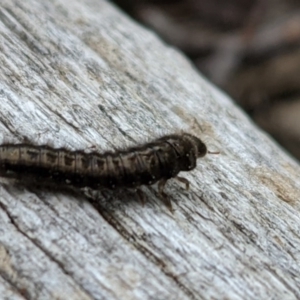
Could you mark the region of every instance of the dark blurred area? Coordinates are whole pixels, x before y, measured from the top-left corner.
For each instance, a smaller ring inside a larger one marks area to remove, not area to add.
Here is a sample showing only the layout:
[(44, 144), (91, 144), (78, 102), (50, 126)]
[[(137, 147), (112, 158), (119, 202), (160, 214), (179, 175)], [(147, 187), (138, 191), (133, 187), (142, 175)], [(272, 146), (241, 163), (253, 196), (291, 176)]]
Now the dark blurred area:
[(179, 0), (175, 1), (135, 0), (115, 0), (114, 2), (135, 19), (157, 32), (166, 42), (181, 49), (208, 78), (228, 93), (253, 119), (260, 126), (269, 133), (290, 152), (300, 160), (300, 0)]

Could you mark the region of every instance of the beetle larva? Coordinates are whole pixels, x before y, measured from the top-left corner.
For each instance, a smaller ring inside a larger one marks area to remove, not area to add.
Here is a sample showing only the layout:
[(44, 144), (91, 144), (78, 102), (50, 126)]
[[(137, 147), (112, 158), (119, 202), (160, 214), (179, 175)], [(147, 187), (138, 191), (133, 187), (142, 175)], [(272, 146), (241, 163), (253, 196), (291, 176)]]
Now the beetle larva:
[(0, 146), (0, 170), (4, 171), (4, 176), (8, 171), (23, 176), (28, 176), (33, 177), (37, 180), (45, 180), (60, 184), (68, 184), (79, 188), (88, 187), (93, 189), (106, 188), (112, 189), (119, 188), (137, 188), (142, 185), (151, 185), (158, 182), (159, 192), (162, 197), (165, 204), (172, 210), (171, 202), (163, 190), (168, 179), (175, 178), (186, 184), (188, 190), (189, 184), (187, 179), (177, 176), (180, 171), (190, 171), (196, 167), (197, 158), (202, 157), (208, 152), (205, 145), (199, 138), (186, 133), (178, 134), (166, 135), (151, 142), (124, 150), (112, 152), (107, 152), (100, 154), (95, 152), (87, 154), (82, 151), (72, 151), (62, 148), (57, 149), (46, 146), (36, 146), (28, 144), (5, 144)]

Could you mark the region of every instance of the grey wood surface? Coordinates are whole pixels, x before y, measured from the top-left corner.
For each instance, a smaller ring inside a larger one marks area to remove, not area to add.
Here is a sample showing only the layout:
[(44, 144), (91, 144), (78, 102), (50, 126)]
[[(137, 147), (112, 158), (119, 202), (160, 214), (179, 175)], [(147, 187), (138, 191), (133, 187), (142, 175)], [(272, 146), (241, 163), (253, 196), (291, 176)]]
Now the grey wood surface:
[(83, 195), (64, 191), (23, 186), (10, 179), (0, 177), (0, 291), (2, 299), (300, 299), (300, 194), (299, 165), (248, 119), (228, 97), (201, 77), (182, 54), (160, 41), (157, 36), (131, 20), (110, 3), (100, 0), (48, 1), (26, 0), (0, 0), (0, 143), (18, 143), (26, 141), (36, 145), (47, 145), (75, 150), (80, 149), (114, 150), (142, 143), (165, 133), (187, 131), (201, 137), (211, 151), (220, 151), (220, 155), (209, 155), (199, 160), (195, 171), (181, 174), (191, 182), (191, 189), (187, 192), (179, 182), (170, 179), (165, 190), (170, 196), (175, 211), (172, 215), (159, 199), (156, 187), (142, 188), (149, 201), (143, 206), (133, 191), (104, 191), (99, 197), (99, 203), (92, 205)]

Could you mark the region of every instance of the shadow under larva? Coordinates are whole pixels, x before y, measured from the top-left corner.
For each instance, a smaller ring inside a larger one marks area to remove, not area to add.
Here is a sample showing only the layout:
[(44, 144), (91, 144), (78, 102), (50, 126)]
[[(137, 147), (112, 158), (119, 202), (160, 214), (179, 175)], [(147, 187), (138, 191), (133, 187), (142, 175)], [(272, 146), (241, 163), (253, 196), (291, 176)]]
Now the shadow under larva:
[[(62, 148), (57, 149), (46, 146), (36, 146), (28, 144), (4, 144), (0, 146), (0, 169), (2, 177), (15, 175), (19, 178), (26, 177), (33, 177), (37, 181), (47, 181), (57, 184), (67, 184), (77, 188), (81, 188), (88, 187), (94, 189), (109, 188), (107, 189), (126, 188), (133, 188), (137, 189), (142, 185), (151, 185), (158, 182), (158, 187), (161, 198), (168, 208), (172, 211), (172, 204), (164, 190), (164, 186), (170, 178), (175, 178), (185, 184), (187, 189), (189, 188), (189, 180), (178, 176), (179, 172), (184, 171), (192, 171), (196, 166), (197, 158), (205, 156), (207, 152), (205, 144), (197, 137), (187, 133), (177, 134), (167, 135), (145, 144), (114, 152), (96, 153), (86, 153), (82, 151), (72, 151)], [(144, 198), (139, 190), (138, 190), (141, 197)]]

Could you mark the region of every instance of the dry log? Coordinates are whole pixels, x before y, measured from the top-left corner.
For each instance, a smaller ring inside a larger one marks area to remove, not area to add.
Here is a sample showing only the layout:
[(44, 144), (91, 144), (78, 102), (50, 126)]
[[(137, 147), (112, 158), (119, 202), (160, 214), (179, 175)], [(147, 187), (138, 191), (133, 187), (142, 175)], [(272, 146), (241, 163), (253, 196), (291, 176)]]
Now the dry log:
[(2, 0), (0, 11), (0, 141), (14, 143), (29, 142), (36, 145), (49, 145), (56, 148), (65, 147), (72, 150), (96, 148), (99, 152), (118, 149), (144, 142), (165, 133), (177, 132), (183, 129), (202, 138), (210, 150), (220, 151), (220, 155), (208, 155), (199, 160), (196, 170), (183, 174), (191, 183), (190, 191), (185, 191), (180, 183), (170, 179), (165, 190), (169, 195), (175, 210), (173, 214), (160, 201), (156, 187), (142, 188), (148, 200), (143, 207), (133, 191), (101, 191), (97, 203), (91, 203), (79, 193), (23, 185), (10, 178), (1, 177), (0, 194), (0, 299), (300, 299), (300, 289), (300, 198), (299, 165), (266, 135), (262, 132), (221, 92), (199, 75), (183, 55), (163, 43), (152, 33), (139, 26), (107, 2), (98, 0), (76, 0), (72, 1)]

